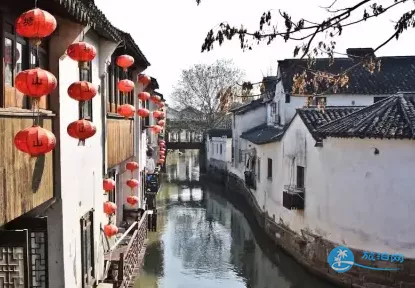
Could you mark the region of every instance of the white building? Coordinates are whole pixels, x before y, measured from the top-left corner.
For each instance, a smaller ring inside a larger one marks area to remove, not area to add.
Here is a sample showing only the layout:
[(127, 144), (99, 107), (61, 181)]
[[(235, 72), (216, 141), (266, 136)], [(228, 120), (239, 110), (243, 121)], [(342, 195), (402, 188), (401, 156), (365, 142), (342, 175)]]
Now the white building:
[[(325, 95), (326, 108), (322, 110), (316, 107), (316, 102), (309, 108), (303, 108), (306, 98), (291, 96), (292, 79), (298, 68), (291, 68), (301, 60), (285, 60), (279, 62), (278, 81), (274, 97), (259, 99), (233, 110), (233, 146), (235, 157), (230, 172), (245, 180), (246, 186), (256, 198), (258, 206), (277, 223), (281, 222), (300, 235), (303, 231), (307, 231), (323, 239), (357, 249), (393, 253), (401, 253), (408, 257), (414, 257), (411, 224), (405, 220), (415, 200), (408, 192), (415, 183), (408, 173), (399, 171), (411, 171), (413, 133), (411, 119), (414, 112), (413, 99), (409, 96), (390, 96), (401, 90), (408, 91), (415, 89), (415, 80), (412, 75), (412, 67), (415, 57), (379, 57), (383, 65), (380, 71), (371, 74), (360, 67), (350, 75), (349, 86), (335, 94)], [(353, 59), (341, 58), (338, 63), (344, 68), (353, 63)], [(317, 59), (317, 65), (324, 67), (326, 59)], [(330, 69), (340, 69), (336, 65)]]
[(206, 142), (206, 146), (207, 164), (217, 167), (219, 169), (226, 170), (228, 166), (232, 163), (232, 129), (212, 129), (207, 132)]
[[(414, 169), (415, 157), (415, 127), (411, 119), (415, 116), (415, 97), (403, 94), (387, 98), (367, 107), (314, 129), (313, 125), (319, 126), (318, 118), (313, 117), (309, 111), (300, 111), (286, 132), (282, 141), (283, 147), (282, 180), (275, 188), (273, 197), (268, 199), (270, 212), (283, 219), (294, 230), (299, 233), (301, 229), (309, 229), (313, 233), (335, 243), (342, 244), (356, 249), (392, 253), (400, 253), (410, 258), (415, 258), (413, 247), (415, 238), (412, 224), (409, 220), (414, 214), (412, 207), (415, 203), (415, 197), (412, 192), (415, 181), (410, 172)], [(280, 208), (284, 201), (297, 195), (280, 191), (305, 193), (304, 211), (291, 211)]]
[[(57, 141), (55, 149), (44, 156), (31, 159), (13, 146), (13, 137), (19, 130), (32, 126), (32, 114), (27, 97), (19, 94), (11, 81), (18, 74), (13, 69), (0, 72), (1, 84), (5, 97), (1, 96), (0, 123), (10, 125), (8, 132), (1, 135), (1, 143), (8, 143), (0, 157), (1, 174), (0, 194), (4, 196), (0, 209), (0, 258), (5, 259), (19, 254), (19, 261), (6, 263), (0, 277), (15, 282), (4, 284), (16, 287), (57, 287), (84, 288), (91, 287), (106, 277), (104, 267), (104, 253), (109, 248), (102, 230), (109, 221), (103, 210), (103, 203), (108, 200), (116, 202), (118, 209), (117, 225), (123, 218), (123, 205), (130, 190), (124, 182), (133, 177), (139, 180), (139, 171), (125, 172), (125, 163), (132, 160), (139, 161), (138, 148), (141, 142), (135, 129), (137, 118), (124, 119), (116, 115), (116, 107), (122, 104), (136, 104), (136, 93), (132, 92), (121, 98), (116, 88), (117, 80), (127, 77), (135, 82), (136, 75), (150, 65), (130, 35), (116, 29), (91, 1), (89, 6), (78, 0), (56, 2), (46, 1), (39, 3), (39, 8), (46, 10), (56, 17), (57, 29), (51, 36), (43, 40), (39, 52), (39, 65), (56, 76), (59, 85), (50, 95), (42, 97), (40, 103), (40, 125), (54, 133)], [(18, 37), (13, 27), (17, 17), (25, 11), (9, 1), (3, 1), (0, 5), (0, 22), (12, 24), (3, 27), (11, 36), (2, 35), (2, 43), (9, 43), (4, 37), (12, 38), (10, 47), (18, 47), (19, 53), (11, 53), (12, 60), (20, 63), (21, 68), (28, 69), (36, 65), (34, 51), (28, 40)], [(69, 45), (82, 40), (93, 45), (98, 51), (87, 72), (81, 72), (76, 61), (70, 59), (66, 52)], [(68, 96), (68, 86), (79, 80), (91, 81), (98, 89), (98, 94), (91, 100), (82, 105)], [(95, 125), (97, 132), (82, 145), (78, 145), (78, 140), (70, 137), (67, 131), (68, 125), (81, 118), (89, 119)], [(130, 73), (124, 76), (119, 73), (114, 63), (117, 56), (123, 53), (133, 56), (135, 63), (130, 69)], [(107, 177), (114, 177), (117, 183), (115, 191), (105, 194), (103, 190), (103, 180)], [(100, 15), (98, 23), (88, 15)], [(4, 49), (0, 49), (0, 58), (5, 59)], [(140, 196), (140, 190), (135, 188), (133, 195)]]

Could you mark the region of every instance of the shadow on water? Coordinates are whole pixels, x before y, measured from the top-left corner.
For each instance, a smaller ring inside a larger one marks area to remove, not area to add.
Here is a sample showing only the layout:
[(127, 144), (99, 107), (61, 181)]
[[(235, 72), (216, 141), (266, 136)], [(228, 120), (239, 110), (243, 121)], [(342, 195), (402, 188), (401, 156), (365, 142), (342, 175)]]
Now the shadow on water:
[(249, 287), (256, 288), (328, 288), (333, 286), (309, 274), (293, 260), (282, 252), (276, 251), (275, 247), (271, 248), (269, 243), (255, 225), (251, 228), (243, 214), (217, 193), (222, 187), (209, 184), (203, 185), (198, 182), (199, 178), (198, 156), (195, 152), (188, 151), (183, 155), (170, 153), (167, 160), (167, 171), (161, 190), (158, 194), (157, 201), (159, 212), (157, 222), (158, 232), (150, 232), (145, 261), (142, 272), (134, 287), (139, 288), (187, 288), (191, 287), (206, 288), (224, 287), (229, 288)]

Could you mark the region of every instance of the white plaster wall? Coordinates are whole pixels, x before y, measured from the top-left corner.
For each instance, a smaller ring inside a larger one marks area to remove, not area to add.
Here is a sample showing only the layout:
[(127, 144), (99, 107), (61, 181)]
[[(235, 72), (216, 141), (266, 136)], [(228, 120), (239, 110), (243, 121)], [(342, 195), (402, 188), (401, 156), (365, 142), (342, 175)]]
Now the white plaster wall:
[[(300, 97), (290, 96), (290, 103), (285, 103), (285, 94), (283, 85), (281, 81), (277, 83), (275, 95), (274, 102), (279, 100), (279, 112), (281, 116), (281, 124), (284, 125), (289, 123), (294, 116), (297, 108), (303, 108), (306, 102), (306, 97)], [(374, 103), (374, 97), (379, 97), (392, 96), (390, 95), (362, 95), (330, 94), (326, 94), (327, 100), (326, 106), (366, 106), (370, 105)]]
[[(415, 180), (412, 173), (415, 167), (415, 141), (405, 140), (343, 139), (330, 138), (324, 142), (324, 147), (316, 150), (311, 159), (313, 166), (309, 165), (306, 188), (309, 195), (317, 195), (307, 202), (306, 217), (308, 226), (319, 234), (337, 243), (344, 243), (351, 247), (380, 252), (402, 253), (407, 257), (415, 258), (415, 223), (407, 220), (415, 218), (415, 196), (414, 192)], [(380, 151), (379, 155), (374, 154), (375, 147)]]
[[(97, 134), (86, 141), (85, 146), (78, 146), (78, 141), (67, 134), (66, 127), (72, 122), (78, 119), (78, 102), (70, 98), (67, 94), (67, 88), (74, 82), (79, 80), (78, 63), (63, 55), (59, 62), (59, 78), (60, 110), (58, 114), (61, 128), (59, 137), (61, 150), (61, 183), (62, 215), (61, 224), (65, 227), (63, 231), (64, 275), (52, 275), (52, 279), (59, 276), (60, 282), (55, 279), (53, 283), (62, 283), (55, 287), (82, 287), (81, 263), (80, 218), (92, 209), (95, 209), (94, 216), (94, 236), (95, 276), (97, 280), (102, 277), (104, 261), (100, 225), (106, 224), (106, 217), (103, 212), (103, 203), (105, 199), (102, 189), (102, 166), (103, 162), (102, 155), (102, 141), (100, 134), (102, 130), (101, 111), (101, 97), (99, 93), (93, 100), (93, 121), (97, 128)], [(101, 84), (99, 69), (99, 64), (105, 60), (99, 52), (92, 64), (93, 83), (97, 85)], [(85, 41), (94, 45), (100, 52), (99, 38), (91, 31), (85, 35)], [(56, 253), (56, 251), (49, 251), (49, 253)]]
[[(257, 157), (256, 170), (255, 172), (257, 181), (257, 187), (256, 191), (252, 190), (260, 207), (265, 211), (267, 211), (269, 206), (269, 199), (273, 199), (275, 197), (274, 188), (276, 184), (279, 179), (278, 177), (282, 172), (279, 166), (280, 158), (280, 142), (271, 143), (262, 145), (253, 145), (256, 149), (257, 153)], [(272, 179), (268, 178), (268, 159), (272, 159)], [(260, 160), (260, 166), (258, 166), (258, 157)], [(258, 168), (260, 169), (259, 174), (258, 173)]]
[(231, 163), (232, 161), (232, 138), (227, 138), (226, 141), (226, 146), (225, 150), (226, 160), (227, 163)]
[[(225, 162), (227, 158), (226, 159), (226, 154), (227, 138), (221, 137), (212, 137), (211, 141), (210, 142), (214, 149), (211, 150), (211, 158), (215, 159), (216, 160), (223, 161)], [(222, 153), (219, 152), (221, 152), (220, 147), (222, 147)]]
[(267, 108), (265, 105), (256, 109), (240, 115), (233, 114), (232, 127), (232, 138), (234, 142), (233, 146), (235, 150), (234, 165), (236, 167), (240, 166), (239, 161), (238, 149), (245, 149), (246, 145), (245, 144), (245, 140), (240, 138), (240, 136), (242, 133), (267, 122)]
[[(296, 117), (284, 136), (276, 154), (280, 158), (274, 172), (276, 179), (272, 185), (272, 193), (265, 193), (267, 187), (261, 183), (266, 174), (261, 173), (261, 181), (258, 185), (256, 197), (261, 206), (261, 199), (265, 199), (265, 210), (278, 222), (283, 222), (299, 234), (304, 228), (335, 243), (358, 249), (380, 252), (402, 253), (407, 257), (415, 257), (415, 235), (414, 224), (406, 219), (414, 218), (415, 196), (413, 192), (415, 183), (412, 173), (415, 167), (415, 147), (413, 141), (405, 140), (346, 139), (330, 138), (324, 141), (324, 147), (314, 147), (315, 141), (299, 117)], [(296, 183), (296, 165), (305, 166), (306, 205), (304, 211), (290, 211), (282, 206), (282, 194), (285, 185)], [(261, 158), (261, 172), (266, 170), (266, 162)], [(259, 154), (268, 152), (258, 146)], [(379, 149), (380, 155), (374, 155), (374, 148)], [(292, 175), (290, 167), (294, 167)]]

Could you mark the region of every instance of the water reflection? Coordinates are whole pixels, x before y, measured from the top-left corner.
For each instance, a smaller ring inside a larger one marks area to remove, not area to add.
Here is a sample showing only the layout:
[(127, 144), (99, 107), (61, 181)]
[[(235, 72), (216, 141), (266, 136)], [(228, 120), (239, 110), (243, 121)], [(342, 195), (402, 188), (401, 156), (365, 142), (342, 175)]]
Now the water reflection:
[(198, 157), (196, 153), (188, 152), (182, 155), (170, 153), (167, 160), (167, 175), (157, 201), (160, 208), (157, 221), (158, 227), (158, 232), (150, 233), (146, 256), (143, 270), (134, 288), (187, 288), (191, 287), (206, 288), (224, 287), (229, 288), (249, 287), (258, 288), (269, 288), (273, 287), (286, 288), (324, 288), (333, 287), (309, 275), (296, 263), (283, 253), (279, 253), (274, 257), (279, 264), (275, 265), (268, 257), (270, 253), (263, 244), (259, 245), (247, 221), (242, 214), (223, 198), (214, 193), (212, 189), (222, 189), (214, 186), (199, 188), (191, 183), (198, 180), (199, 172), (197, 161)]

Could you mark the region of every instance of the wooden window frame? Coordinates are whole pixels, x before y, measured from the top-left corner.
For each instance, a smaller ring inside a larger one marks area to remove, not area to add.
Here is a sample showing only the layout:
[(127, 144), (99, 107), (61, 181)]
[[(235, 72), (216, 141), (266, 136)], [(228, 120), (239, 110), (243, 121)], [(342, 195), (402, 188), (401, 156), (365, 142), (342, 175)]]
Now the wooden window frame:
[[(32, 51), (36, 51), (36, 48), (26, 39), (16, 34), (14, 20), (19, 15), (6, 15), (4, 11), (0, 11), (0, 32), (1, 37), (0, 58), (4, 59), (5, 53), (4, 49), (6, 37), (12, 41), (12, 58), (13, 68), (12, 77), (13, 89), (14, 87), (14, 82), (15, 78), (14, 71), (16, 67), (14, 63), (15, 53), (18, 43), (22, 45), (21, 58), (21, 71), (28, 69), (33, 65), (31, 62)], [(6, 107), (5, 64), (2, 59), (2, 79), (0, 82), (0, 88), (2, 92), (0, 95), (0, 108), (32, 109), (32, 99), (25, 95), (23, 97), (22, 106), (15, 106)], [(41, 68), (48, 70), (49, 68), (49, 43), (46, 37), (42, 42), (38, 49), (39, 53), (44, 55), (45, 65)], [(49, 110), (49, 98), (46, 94), (45, 99), (45, 107), (41, 107), (41, 109)], [(37, 58), (34, 66), (39, 66), (39, 59)]]
[[(84, 215), (80, 220), (81, 238), (81, 260), (82, 282), (82, 288), (89, 288), (94, 286), (95, 280), (94, 276), (95, 274), (95, 269), (94, 246), (94, 212), (95, 211), (91, 210)], [(87, 258), (88, 254), (86, 249), (90, 248), (90, 262), (91, 266), (87, 268)], [(90, 232), (89, 247), (86, 241), (86, 230), (90, 228)]]
[[(93, 121), (93, 99), (89, 100), (84, 102), (85, 103), (79, 102), (79, 119), (85, 119), (91, 121)], [(79, 69), (79, 77), (80, 81), (87, 81), (91, 83), (92, 83), (92, 62), (91, 60), (88, 64), (89, 69), (87, 70), (83, 69)], [(87, 77), (84, 77), (83, 71), (87, 71)], [(84, 113), (86, 109), (87, 113)]]
[(297, 188), (305, 188), (305, 167), (297, 165), (297, 171), (296, 184)]
[(113, 109), (114, 99), (114, 95), (113, 91), (114, 81), (113, 64), (109, 64), (111, 65), (108, 65), (107, 70), (108, 75), (107, 76), (108, 87), (107, 92), (108, 98), (107, 100), (109, 104), (109, 108), (107, 112), (109, 113), (113, 113), (114, 112)]
[[(116, 190), (115, 186), (114, 189), (108, 192), (108, 201), (115, 203), (116, 203), (116, 193), (115, 188)], [(110, 178), (115, 181), (117, 180), (116, 177), (116, 170), (110, 170), (108, 173), (108, 178)]]
[(271, 158), (268, 158), (267, 165), (267, 178), (268, 180), (272, 180), (273, 172), (272, 165), (273, 167), (273, 162)]

